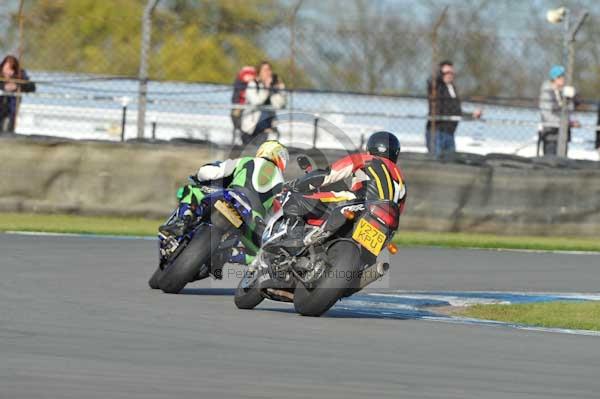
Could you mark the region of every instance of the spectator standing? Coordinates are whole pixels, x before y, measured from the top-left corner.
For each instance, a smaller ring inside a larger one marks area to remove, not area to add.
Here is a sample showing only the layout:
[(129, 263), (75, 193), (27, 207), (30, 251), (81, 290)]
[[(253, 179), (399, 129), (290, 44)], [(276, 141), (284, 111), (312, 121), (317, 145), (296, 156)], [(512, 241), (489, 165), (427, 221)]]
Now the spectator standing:
[(275, 125), (276, 119), (276, 114), (275, 109), (283, 109), (286, 105), (286, 96), (284, 91), (285, 87), (284, 84), (272, 70), (271, 63), (263, 60), (257, 68), (258, 72), (257, 79), (250, 81), (247, 86), (246, 93), (246, 102), (253, 108), (244, 110), (242, 114), (241, 125), (243, 143), (247, 144), (254, 141), (257, 145), (269, 139), (271, 133), (278, 133)]
[[(246, 104), (246, 91), (248, 83), (256, 79), (256, 69), (252, 66), (244, 66), (239, 72), (234, 82), (233, 87), (232, 104), (241, 106)], [(235, 138), (241, 134), (241, 124), (242, 108), (233, 108), (231, 112), (231, 117), (234, 129), (233, 132), (233, 140), (235, 143)]]
[(0, 89), (5, 94), (0, 96), (0, 133), (13, 133), (15, 129), (18, 107), (20, 99), (16, 94), (24, 92), (35, 92), (35, 84), (29, 81), (29, 78), (25, 70), (21, 69), (18, 59), (15, 56), (7, 55), (0, 64)]
[[(435, 82), (428, 81), (429, 117), (426, 127), (426, 133), (425, 138), (428, 151), (437, 156), (447, 153), (452, 153), (456, 151), (455, 138), (455, 134), (460, 118), (465, 117), (480, 118), (482, 113), (478, 108), (471, 114), (463, 113), (460, 98), (455, 83), (455, 72), (453, 62), (446, 60), (439, 63), (439, 72)], [(435, 119), (435, 130), (434, 134), (435, 138), (433, 146), (431, 142), (432, 119)], [(436, 92), (434, 97), (434, 83)]]
[[(568, 98), (573, 98), (575, 94), (574, 88), (569, 86), (565, 86), (565, 68), (559, 65), (555, 65), (550, 69), (549, 76), (550, 80), (544, 81), (541, 87), (539, 99), (539, 105), (541, 117), (542, 128), (540, 134), (540, 139), (543, 144), (543, 155), (557, 155), (558, 141), (562, 106), (564, 101), (568, 101)], [(579, 121), (569, 121), (568, 142), (570, 142), (571, 134), (570, 127), (580, 127)], [(569, 102), (569, 111), (574, 110), (574, 101)]]
[(595, 133), (596, 135), (595, 147), (596, 149), (599, 153), (600, 155), (600, 104), (598, 104), (598, 113), (596, 127)]

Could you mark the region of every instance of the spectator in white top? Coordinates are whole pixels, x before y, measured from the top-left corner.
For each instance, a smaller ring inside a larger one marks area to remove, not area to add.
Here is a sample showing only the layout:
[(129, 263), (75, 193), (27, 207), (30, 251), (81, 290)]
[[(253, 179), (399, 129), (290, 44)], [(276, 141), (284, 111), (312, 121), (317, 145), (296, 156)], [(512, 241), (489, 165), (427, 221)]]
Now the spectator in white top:
[(273, 135), (279, 136), (276, 126), (276, 114), (275, 110), (284, 108), (286, 104), (285, 86), (283, 82), (272, 70), (271, 63), (264, 61), (259, 64), (257, 70), (258, 72), (257, 79), (248, 82), (246, 93), (246, 104), (253, 106), (251, 109), (245, 109), (242, 114), (241, 129), (243, 133), (242, 138), (243, 143), (246, 144), (253, 142), (257, 145), (267, 140), (277, 138), (268, 136)]

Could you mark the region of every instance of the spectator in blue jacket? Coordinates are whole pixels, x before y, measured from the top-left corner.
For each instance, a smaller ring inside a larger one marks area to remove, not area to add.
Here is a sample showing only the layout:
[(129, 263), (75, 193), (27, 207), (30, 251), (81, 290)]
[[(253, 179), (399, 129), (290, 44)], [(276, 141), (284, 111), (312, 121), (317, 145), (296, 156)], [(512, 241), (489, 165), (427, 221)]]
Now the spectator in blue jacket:
[(0, 64), (0, 89), (4, 95), (0, 95), (0, 133), (12, 133), (14, 132), (20, 98), (16, 94), (35, 91), (35, 84), (29, 81), (29, 78), (25, 70), (21, 69), (18, 59), (15, 56), (7, 55)]

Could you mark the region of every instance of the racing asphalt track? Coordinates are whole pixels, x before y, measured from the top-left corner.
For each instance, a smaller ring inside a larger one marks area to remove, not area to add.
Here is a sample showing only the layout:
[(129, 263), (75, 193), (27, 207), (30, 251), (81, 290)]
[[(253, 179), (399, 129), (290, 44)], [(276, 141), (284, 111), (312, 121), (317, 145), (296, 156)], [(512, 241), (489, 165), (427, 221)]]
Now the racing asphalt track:
[[(598, 398), (600, 394), (600, 338), (528, 331), (506, 328), (454, 324), (420, 320), (393, 320), (335, 312), (321, 318), (303, 318), (289, 311), (290, 305), (266, 302), (256, 311), (237, 311), (228, 289), (188, 288), (185, 295), (165, 295), (146, 287), (156, 259), (154, 241), (0, 235), (0, 398), (240, 398), (368, 398), (373, 397), (420, 398)], [(600, 256), (430, 249), (402, 249), (392, 264), (390, 288), (412, 290), (511, 290), (599, 292), (600, 283)]]

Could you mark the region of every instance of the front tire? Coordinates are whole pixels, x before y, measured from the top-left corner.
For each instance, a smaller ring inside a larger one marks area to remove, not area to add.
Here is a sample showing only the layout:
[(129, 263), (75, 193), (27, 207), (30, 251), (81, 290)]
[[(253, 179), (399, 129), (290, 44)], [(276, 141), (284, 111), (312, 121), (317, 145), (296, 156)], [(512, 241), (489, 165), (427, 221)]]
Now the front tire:
[(159, 281), (159, 287), (164, 293), (177, 294), (182, 290), (188, 282), (194, 281), (202, 266), (210, 261), (211, 252), (211, 248), (216, 248), (218, 241), (215, 233), (206, 225), (202, 225), (198, 229), (194, 236), (187, 246), (172, 263), (168, 264), (163, 270), (163, 274)]
[(162, 270), (159, 265), (155, 271), (148, 281), (148, 285), (149, 285), (151, 289), (159, 289), (159, 281), (163, 274), (163, 270)]
[(303, 316), (307, 316), (318, 317), (327, 311), (340, 299), (348, 295), (348, 293), (357, 288), (360, 279), (361, 261), (360, 252), (358, 248), (354, 243), (347, 241), (338, 241), (331, 246), (328, 250), (327, 257), (332, 266), (326, 270), (325, 274), (312, 290), (307, 289), (303, 284), (299, 283), (294, 293), (294, 306), (296, 311)]
[(236, 289), (235, 293), (234, 302), (237, 308), (247, 310), (253, 309), (261, 303), (264, 299), (259, 289), (255, 285), (256, 279), (252, 276), (248, 276), (249, 271), (245, 271), (244, 276), (240, 281)]

